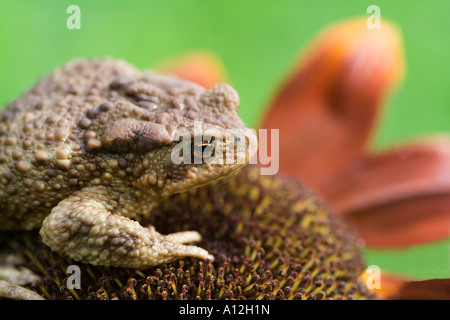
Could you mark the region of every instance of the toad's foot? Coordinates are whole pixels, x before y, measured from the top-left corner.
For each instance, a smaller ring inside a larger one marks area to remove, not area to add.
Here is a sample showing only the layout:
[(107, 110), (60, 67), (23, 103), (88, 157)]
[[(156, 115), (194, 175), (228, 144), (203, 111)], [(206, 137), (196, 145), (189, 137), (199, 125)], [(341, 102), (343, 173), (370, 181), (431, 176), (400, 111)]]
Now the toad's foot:
[(194, 231), (188, 231), (164, 235), (157, 233), (153, 227), (147, 228), (143, 227), (139, 223), (128, 218), (114, 213), (117, 209), (117, 204), (112, 201), (111, 191), (106, 189), (92, 188), (86, 188), (59, 203), (44, 221), (40, 233), (44, 243), (51, 247), (56, 252), (67, 255), (75, 260), (97, 265), (144, 269), (181, 258), (189, 256), (203, 259), (214, 260), (212, 256), (205, 250), (196, 246), (184, 245), (184, 243), (200, 240), (200, 235)]
[(23, 285), (30, 284), (41, 280), (41, 278), (25, 268), (17, 268), (13, 265), (21, 263), (15, 255), (2, 255), (0, 257), (0, 298), (27, 300), (44, 300), (43, 297), (35, 292), (21, 286)]

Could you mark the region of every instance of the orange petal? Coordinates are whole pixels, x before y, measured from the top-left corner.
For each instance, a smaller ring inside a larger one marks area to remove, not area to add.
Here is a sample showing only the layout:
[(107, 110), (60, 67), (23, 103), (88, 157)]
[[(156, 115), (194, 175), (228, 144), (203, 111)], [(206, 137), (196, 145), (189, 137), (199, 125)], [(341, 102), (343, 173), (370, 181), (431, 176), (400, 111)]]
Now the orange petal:
[(395, 300), (450, 300), (450, 279), (429, 279), (431, 280), (416, 281), (412, 281), (405, 284), (395, 293), (390, 296), (390, 299)]
[(399, 80), (403, 72), (403, 65), (401, 37), (395, 27), (385, 22), (380, 30), (368, 30), (365, 19), (358, 19), (334, 25), (324, 31), (307, 52), (301, 63), (284, 83), (272, 102), (261, 127), (269, 129), (279, 129), (280, 171), (299, 177), (310, 186), (314, 187), (330, 174), (362, 153), (376, 121), (383, 99), (387, 93)]
[(424, 243), (449, 237), (450, 196), (446, 195), (439, 195), (422, 197), (418, 197), (378, 207), (374, 207), (351, 213), (347, 216), (349, 223), (356, 229), (358, 233), (365, 241), (368, 246), (387, 247), (404, 247)]
[[(377, 299), (404, 300), (450, 300), (450, 279), (441, 279), (419, 280), (394, 274), (387, 272), (381, 272), (380, 287), (376, 288), (370, 289), (375, 295)], [(363, 283), (367, 283), (368, 276), (363, 274), (362, 279)]]
[(450, 136), (441, 136), (431, 138), (390, 150), (379, 155), (363, 158), (330, 179), (328, 183), (321, 186), (322, 194), (336, 211), (343, 213), (370, 246), (406, 246), (441, 239), (449, 236), (450, 220)]
[(194, 52), (179, 58), (161, 62), (156, 68), (158, 71), (165, 73), (174, 74), (181, 78), (197, 83), (208, 89), (212, 87), (217, 83), (226, 82), (225, 70), (221, 61), (216, 55), (208, 52)]

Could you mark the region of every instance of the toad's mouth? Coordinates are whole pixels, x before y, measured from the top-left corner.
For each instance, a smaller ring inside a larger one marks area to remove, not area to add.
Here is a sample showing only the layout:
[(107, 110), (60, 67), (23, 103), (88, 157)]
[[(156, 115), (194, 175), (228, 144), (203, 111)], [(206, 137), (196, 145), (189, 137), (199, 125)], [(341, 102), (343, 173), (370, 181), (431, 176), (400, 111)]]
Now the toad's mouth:
[(248, 165), (248, 163), (243, 163), (245, 164), (237, 165), (233, 165), (231, 170), (225, 172), (219, 175), (215, 176), (209, 176), (211, 177), (205, 179), (200, 182), (196, 183), (193, 185), (188, 185), (184, 187), (179, 189), (176, 193), (180, 193), (185, 192), (191, 189), (201, 187), (220, 180), (225, 179), (230, 176), (235, 174), (241, 170), (244, 166)]

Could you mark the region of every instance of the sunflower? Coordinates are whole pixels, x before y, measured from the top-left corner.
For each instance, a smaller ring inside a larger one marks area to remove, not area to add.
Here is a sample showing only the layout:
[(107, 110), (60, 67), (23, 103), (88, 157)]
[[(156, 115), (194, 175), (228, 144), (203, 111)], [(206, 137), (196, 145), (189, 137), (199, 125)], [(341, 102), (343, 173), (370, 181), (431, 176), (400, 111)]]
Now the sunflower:
[[(11, 236), (10, 247), (23, 260), (21, 264), (43, 278), (43, 281), (35, 281), (29, 288), (48, 299), (96, 299), (166, 300), (243, 299), (248, 300), (269, 299), (364, 299), (373, 297), (360, 276), (364, 271), (364, 263), (355, 236), (341, 220), (331, 214), (327, 205), (296, 181), (281, 177), (261, 176), (257, 166), (249, 166), (228, 179), (172, 196), (165, 202), (152, 211), (152, 217), (141, 225), (152, 224), (163, 233), (169, 233), (173, 230), (195, 229), (202, 234), (203, 239), (200, 245), (214, 255), (216, 261), (212, 262), (191, 258), (186, 258), (142, 271), (132, 269), (97, 267), (71, 260), (54, 253), (42, 243), (35, 232)], [(80, 289), (70, 289), (70, 273), (66, 270), (70, 265), (80, 267)]]

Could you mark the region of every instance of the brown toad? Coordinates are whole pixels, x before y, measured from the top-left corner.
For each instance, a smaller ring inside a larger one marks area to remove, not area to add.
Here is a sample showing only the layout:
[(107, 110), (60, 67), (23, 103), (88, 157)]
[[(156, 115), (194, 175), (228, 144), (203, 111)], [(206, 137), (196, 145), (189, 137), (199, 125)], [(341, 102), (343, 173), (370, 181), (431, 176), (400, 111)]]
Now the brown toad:
[(98, 265), (143, 269), (187, 256), (213, 260), (206, 250), (185, 243), (199, 241), (201, 236), (195, 231), (185, 231), (163, 236), (151, 227), (143, 227), (138, 222), (149, 215), (155, 205), (169, 195), (207, 183), (229, 174), (242, 167), (255, 152), (255, 134), (243, 124), (237, 113), (239, 99), (237, 94), (228, 84), (219, 84), (208, 90), (196, 84), (170, 76), (140, 72), (125, 62), (109, 59), (74, 60), (45, 77), (2, 112), (0, 122), (0, 230), (28, 230), (38, 228), (43, 241), (55, 251), (80, 261)]

